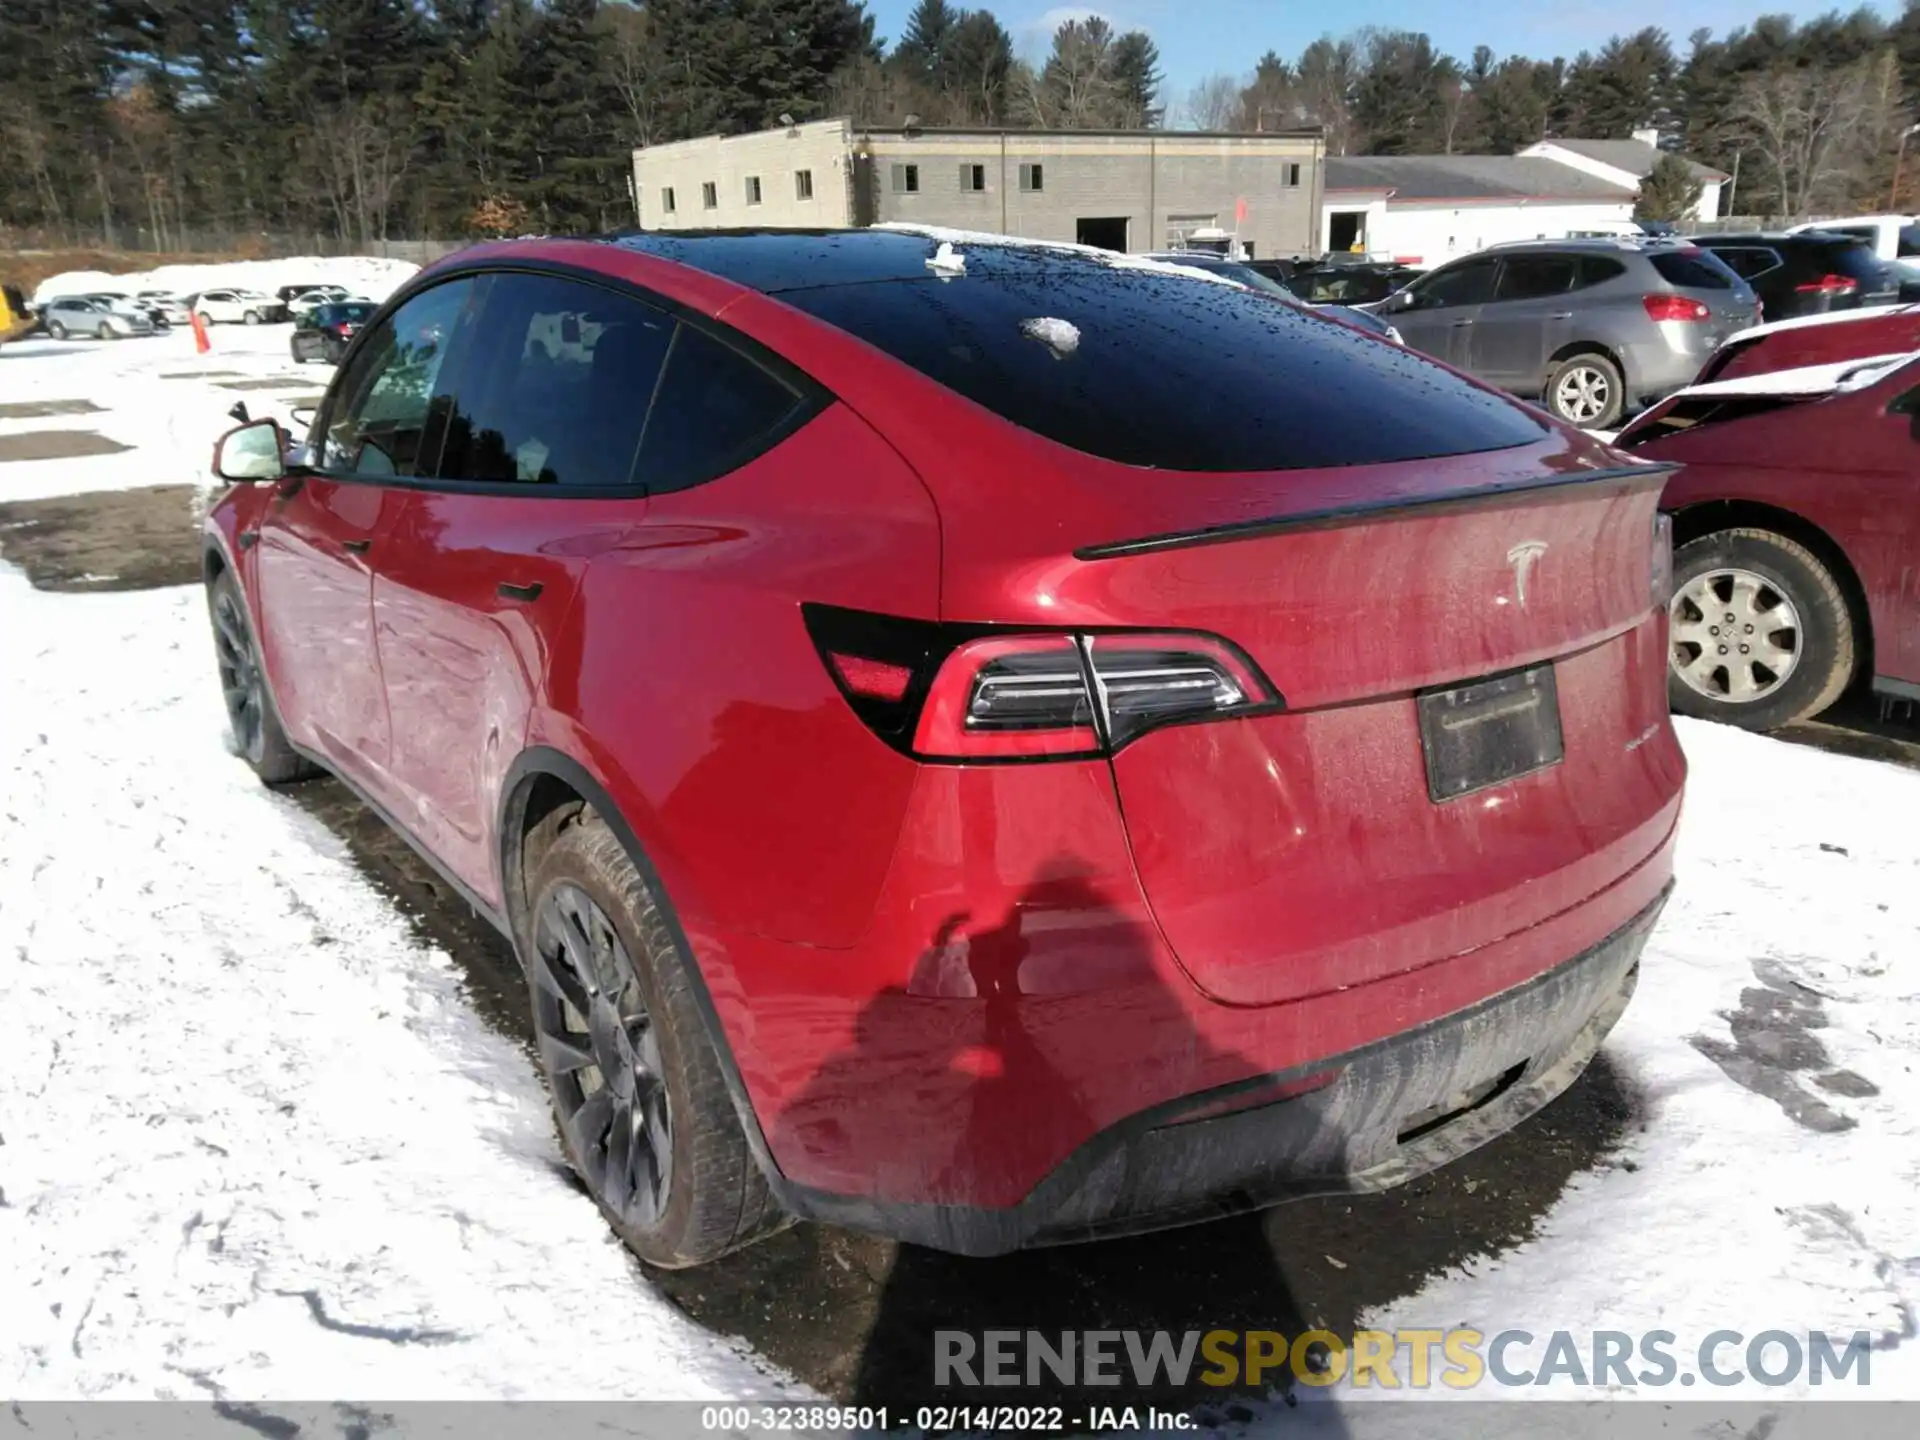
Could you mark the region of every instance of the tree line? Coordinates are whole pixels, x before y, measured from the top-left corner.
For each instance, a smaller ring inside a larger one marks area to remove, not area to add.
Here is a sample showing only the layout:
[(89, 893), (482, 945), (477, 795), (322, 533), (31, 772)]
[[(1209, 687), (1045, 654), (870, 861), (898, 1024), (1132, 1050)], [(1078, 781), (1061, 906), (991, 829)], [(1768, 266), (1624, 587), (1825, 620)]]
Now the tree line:
[[(1268, 130), (1322, 126), (1330, 154), (1508, 153), (1553, 135), (1612, 139), (1655, 128), (1668, 145), (1738, 176), (1733, 209), (1780, 216), (1888, 204), (1901, 140), (1920, 103), (1920, 0), (1890, 22), (1867, 8), (1804, 22), (1767, 14), (1723, 36), (1696, 30), (1681, 47), (1652, 27), (1566, 59), (1501, 55), (1483, 44), (1464, 60), (1441, 52), (1424, 33), (1376, 28), (1316, 40), (1291, 59), (1269, 49), (1243, 74), (1213, 75), (1171, 104), (1154, 40), (1094, 18), (1066, 22), (1030, 57), (989, 9), (920, 0), (891, 46), (858, 0), (10, 0), (0, 10), (0, 49), (11, 61), (0, 109), (0, 231), (176, 249), (202, 231), (324, 233), (354, 244), (385, 238), (605, 230), (631, 221), (628, 156), (635, 146), (844, 113), (873, 124)], [(1916, 203), (1904, 177), (1898, 204)]]

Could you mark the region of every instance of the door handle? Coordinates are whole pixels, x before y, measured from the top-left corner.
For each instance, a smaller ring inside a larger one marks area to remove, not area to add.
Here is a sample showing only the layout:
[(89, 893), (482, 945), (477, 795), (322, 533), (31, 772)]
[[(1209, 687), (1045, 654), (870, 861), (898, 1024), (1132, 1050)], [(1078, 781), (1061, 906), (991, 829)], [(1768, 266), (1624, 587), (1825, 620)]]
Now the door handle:
[(1472, 326), (1475, 322), (1473, 319), (1462, 319), (1451, 322), (1453, 328), (1463, 328)]
[(342, 548), (354, 554), (364, 554), (371, 548), (371, 539), (362, 539), (351, 539), (342, 541)]
[(508, 582), (501, 582), (496, 586), (500, 598), (522, 602), (531, 602), (537, 600), (543, 589), (542, 583), (537, 582), (521, 585)]
[(1548, 318), (1555, 320), (1567, 320), (1573, 318), (1573, 312), (1568, 311), (1566, 312), (1554, 312)]

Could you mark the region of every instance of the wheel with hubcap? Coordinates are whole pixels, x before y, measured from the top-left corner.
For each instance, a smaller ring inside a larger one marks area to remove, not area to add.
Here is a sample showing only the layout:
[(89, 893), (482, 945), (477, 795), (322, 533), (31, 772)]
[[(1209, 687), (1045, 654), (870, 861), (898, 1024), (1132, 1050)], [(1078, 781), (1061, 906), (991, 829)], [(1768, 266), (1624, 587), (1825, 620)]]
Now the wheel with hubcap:
[(229, 572), (223, 571), (209, 584), (208, 593), (219, 680), (236, 749), (266, 784), (281, 784), (317, 775), (318, 769), (293, 749), (284, 732), (266, 678), (240, 589)]
[(56, 340), (63, 341), (68, 338), (69, 332), (66, 326), (61, 322), (56, 320), (49, 323), (47, 328), (50, 337)]
[(609, 827), (589, 810), (575, 810), (550, 816), (529, 843), (544, 847), (529, 888), (529, 917), (523, 928), (534, 1034), (567, 1160), (616, 1233), (642, 1260), (668, 1269), (704, 1264), (787, 1223), (751, 1154), (694, 999), (688, 960), (652, 892)]
[(1619, 369), (1605, 356), (1588, 353), (1573, 356), (1556, 364), (1549, 373), (1546, 389), (1547, 406), (1557, 418), (1583, 428), (1610, 428), (1618, 422), (1624, 405), (1624, 385)]
[(244, 315), (244, 323), (248, 325), (258, 325), (262, 323), (260, 314), (256, 311), (252, 310), (247, 310)]
[(1677, 549), (1675, 556), (1675, 592), (1670, 606), (1669, 695), (1675, 711), (1762, 731), (1815, 715), (1837, 700), (1851, 679), (1856, 658), (1851, 607), (1826, 564), (1810, 550), (1787, 537), (1763, 530), (1740, 529), (1711, 533)]
[(96, 338), (103, 341), (114, 339), (114, 333), (109, 322), (102, 321), (96, 329)]

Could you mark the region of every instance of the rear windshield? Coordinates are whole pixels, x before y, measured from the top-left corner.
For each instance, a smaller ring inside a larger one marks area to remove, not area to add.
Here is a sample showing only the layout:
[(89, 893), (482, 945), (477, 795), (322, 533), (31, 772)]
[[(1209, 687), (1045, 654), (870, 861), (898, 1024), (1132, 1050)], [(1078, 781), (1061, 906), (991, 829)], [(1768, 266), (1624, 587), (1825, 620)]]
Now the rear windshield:
[(322, 307), (326, 316), (330, 321), (359, 323), (371, 317), (376, 308), (372, 303), (337, 303)]
[(1823, 245), (1818, 252), (1818, 263), (1839, 274), (1878, 285), (1886, 276), (1888, 268), (1879, 258), (1872, 245), (1864, 241), (1846, 241)]
[(1307, 313), (1290, 302), (1225, 284), (1000, 248), (990, 262), (955, 278), (838, 285), (783, 293), (778, 298), (855, 335), (1015, 424), (1084, 453), (1136, 466), (1203, 472), (1283, 470), (1380, 463), (1494, 450), (1538, 441), (1544, 428), (1521, 408), (1398, 347)]
[(1679, 288), (1731, 289), (1737, 279), (1735, 273), (1709, 251), (1695, 249), (1652, 254), (1650, 258), (1655, 270), (1669, 283)]

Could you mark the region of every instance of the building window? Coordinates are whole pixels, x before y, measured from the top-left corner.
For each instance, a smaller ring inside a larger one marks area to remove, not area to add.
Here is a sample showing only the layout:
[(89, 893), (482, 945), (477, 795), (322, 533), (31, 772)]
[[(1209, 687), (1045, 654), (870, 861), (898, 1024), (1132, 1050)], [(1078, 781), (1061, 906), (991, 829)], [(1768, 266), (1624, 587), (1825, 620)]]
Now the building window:
[(674, 188), (670, 186), (662, 188), (662, 208), (664, 213), (674, 213), (676, 209), (676, 200)]
[(800, 201), (810, 201), (813, 197), (813, 179), (811, 170), (799, 170), (794, 173), (796, 199)]
[(919, 193), (919, 168), (917, 164), (894, 164), (891, 168), (892, 188), (895, 193)]
[(745, 179), (746, 204), (751, 205), (759, 205), (762, 199), (761, 180), (759, 176), (750, 176)]
[(703, 208), (710, 210), (717, 209), (717, 182), (703, 182), (702, 189)]
[(962, 163), (959, 168), (960, 174), (960, 189), (964, 192), (982, 192), (986, 190), (986, 168), (984, 164)]
[(1301, 183), (1301, 165), (1297, 162), (1288, 162), (1282, 166), (1282, 186), (1288, 188), (1297, 188)]
[(1019, 166), (1019, 189), (1024, 192), (1041, 192), (1044, 187), (1043, 165), (1039, 163), (1024, 163)]

